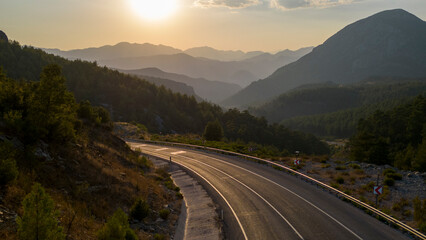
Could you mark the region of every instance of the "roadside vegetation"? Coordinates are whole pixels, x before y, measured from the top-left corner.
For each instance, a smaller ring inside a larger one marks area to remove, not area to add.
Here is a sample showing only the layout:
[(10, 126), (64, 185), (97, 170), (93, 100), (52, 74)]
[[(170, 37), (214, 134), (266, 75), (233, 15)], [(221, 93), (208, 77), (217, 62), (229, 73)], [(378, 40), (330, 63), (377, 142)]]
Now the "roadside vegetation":
[[(9, 79), (0, 69), (0, 239), (154, 239), (154, 235), (159, 234), (166, 237), (171, 235), (179, 213), (181, 201), (174, 190), (170, 190), (162, 180), (158, 180), (150, 162), (145, 158), (134, 152), (120, 139), (111, 133), (112, 124), (108, 111), (101, 107), (94, 107), (88, 101), (76, 102), (72, 93), (67, 90), (61, 68), (56, 65), (48, 65), (42, 72), (38, 82)], [(160, 223), (155, 220), (163, 218), (166, 204), (169, 215)], [(142, 199), (142, 207), (138, 204)]]

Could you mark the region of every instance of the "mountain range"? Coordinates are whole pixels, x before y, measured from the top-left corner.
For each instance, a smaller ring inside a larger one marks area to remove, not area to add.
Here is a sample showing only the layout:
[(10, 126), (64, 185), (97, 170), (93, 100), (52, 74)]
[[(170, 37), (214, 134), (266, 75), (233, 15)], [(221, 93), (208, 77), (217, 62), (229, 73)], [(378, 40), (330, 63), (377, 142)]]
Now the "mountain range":
[(56, 49), (42, 49), (46, 52), (66, 58), (71, 59), (79, 59), (91, 61), (96, 61), (101, 65), (117, 69), (130, 70), (145, 68), (158, 68), (166, 72), (168, 72), (187, 75), (192, 78), (202, 78), (209, 80), (218, 81), (237, 84), (243, 87), (248, 85), (252, 82), (268, 76), (280, 67), (295, 61), (312, 50), (312, 48), (304, 48), (294, 51), (286, 50), (273, 54), (262, 52), (222, 51), (207, 47), (193, 48), (184, 51), (174, 48), (162, 45), (144, 44), (132, 44), (123, 42), (113, 46), (105, 46), (97, 48), (92, 48), (63, 51)]
[[(212, 102), (217, 103), (232, 95), (241, 90), (240, 86), (236, 84), (214, 81), (207, 80), (203, 78), (192, 78), (185, 75), (165, 72), (157, 68), (144, 68), (146, 69), (130, 70), (119, 70), (119, 71), (130, 74), (135, 75), (139, 77), (147, 80), (158, 85), (159, 84), (169, 88), (172, 90), (190, 95), (187, 89), (179, 85), (171, 84), (174, 82), (183, 85), (192, 87), (194, 93), (204, 99)], [(187, 92), (183, 92), (182, 89), (186, 89)], [(176, 91), (175, 87), (179, 87)], [(166, 78), (168, 82), (165, 81)]]
[(311, 53), (307, 54), (296, 61), (280, 68), (267, 78), (252, 83), (235, 95), (221, 103), (226, 106), (241, 106), (268, 101), (289, 90), (304, 84), (326, 82), (330, 81), (341, 84), (353, 83), (373, 76), (416, 77), (426, 77), (426, 22), (400, 8), (381, 12), (351, 24), (341, 30), (328, 39), (324, 43), (313, 49)]

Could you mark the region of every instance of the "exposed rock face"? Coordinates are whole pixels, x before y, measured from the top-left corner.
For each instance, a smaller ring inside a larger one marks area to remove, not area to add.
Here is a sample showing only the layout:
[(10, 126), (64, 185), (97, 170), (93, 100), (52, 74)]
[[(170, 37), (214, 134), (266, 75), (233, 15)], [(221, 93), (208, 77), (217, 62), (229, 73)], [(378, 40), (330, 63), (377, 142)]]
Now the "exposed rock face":
[(8, 41), (8, 37), (7, 36), (4, 32), (0, 30), (0, 40), (3, 40)]

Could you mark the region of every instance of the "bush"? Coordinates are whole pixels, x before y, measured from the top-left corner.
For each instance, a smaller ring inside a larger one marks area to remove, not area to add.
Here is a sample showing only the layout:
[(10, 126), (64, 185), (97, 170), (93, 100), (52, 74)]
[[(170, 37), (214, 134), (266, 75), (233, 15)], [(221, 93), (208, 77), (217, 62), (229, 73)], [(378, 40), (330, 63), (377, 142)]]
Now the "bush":
[(157, 240), (164, 240), (167, 238), (162, 234), (157, 234), (159, 233), (155, 234), (154, 235), (154, 239)]
[(338, 176), (335, 180), (338, 184), (343, 184), (344, 182), (344, 178), (342, 176)]
[(141, 221), (148, 216), (150, 210), (150, 206), (149, 205), (145, 200), (139, 199), (134, 203), (130, 211), (130, 217), (135, 220)]
[(384, 180), (384, 184), (388, 186), (394, 186), (395, 184), (395, 180), (391, 178), (386, 177)]
[(391, 178), (395, 180), (402, 180), (402, 175), (398, 173), (389, 173), (385, 175), (386, 177)]
[(356, 164), (350, 164), (349, 166), (354, 169), (360, 169), (361, 168), (360, 165)]
[(24, 212), (22, 217), (18, 217), (17, 221), (18, 227), (18, 235), (20, 239), (50, 239), (54, 240), (65, 239), (65, 236), (62, 231), (62, 227), (58, 226), (58, 220), (59, 212), (55, 210), (53, 201), (47, 193), (46, 195), (44, 188), (37, 182), (32, 188), (32, 190), (24, 199), (22, 203)]
[(138, 239), (138, 238), (132, 229), (130, 228), (127, 215), (120, 209), (118, 209), (113, 215), (112, 217), (108, 219), (107, 223), (99, 230), (98, 235), (98, 239), (101, 240), (110, 240), (114, 239), (121, 240), (134, 240)]
[(204, 133), (204, 138), (208, 141), (220, 141), (223, 137), (223, 129), (220, 123), (217, 120), (213, 122), (210, 122), (206, 125)]
[(18, 175), (18, 171), (14, 157), (14, 151), (10, 145), (5, 143), (0, 143), (0, 186), (5, 185), (14, 180), (15, 180)]
[(170, 210), (166, 209), (161, 209), (163, 210), (160, 210), (159, 214), (162, 219), (166, 220), (168, 217), (170, 213)]
[(336, 165), (335, 170), (346, 170), (346, 168), (347, 167), (343, 166), (339, 165), (341, 166), (337, 166)]

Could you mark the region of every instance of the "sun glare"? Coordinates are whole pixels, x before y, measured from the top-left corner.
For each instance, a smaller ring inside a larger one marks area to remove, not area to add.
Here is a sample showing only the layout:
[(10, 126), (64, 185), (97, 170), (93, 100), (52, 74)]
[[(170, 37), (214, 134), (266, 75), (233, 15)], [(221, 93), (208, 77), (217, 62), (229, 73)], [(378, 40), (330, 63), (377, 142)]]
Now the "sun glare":
[(177, 10), (178, 6), (177, 0), (130, 0), (131, 5), (134, 10), (142, 17), (149, 20), (160, 20), (168, 17), (172, 14)]

